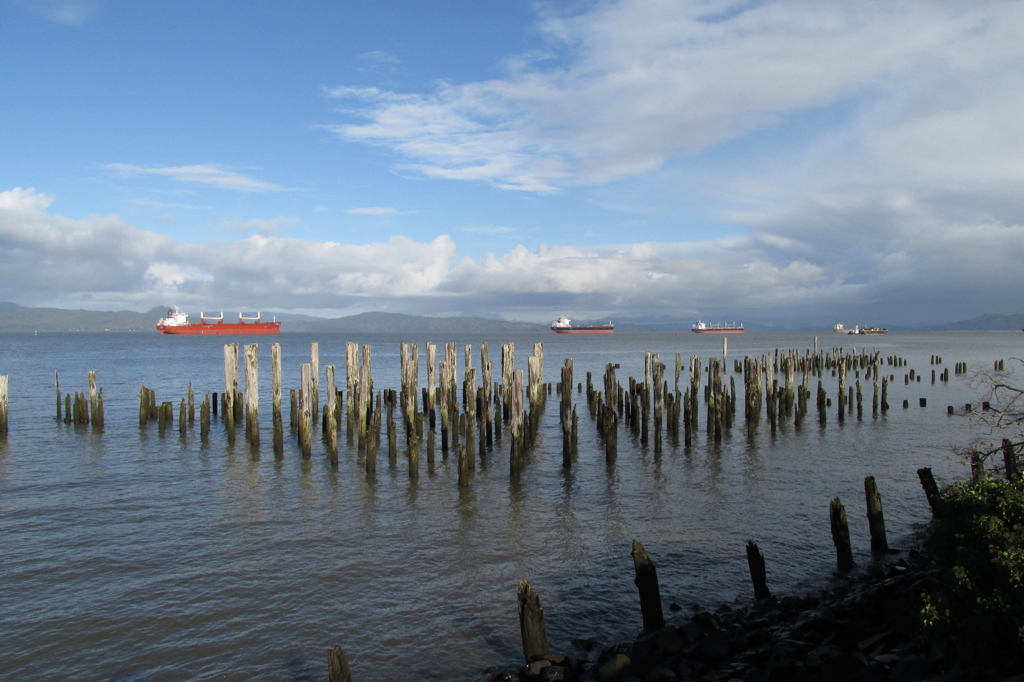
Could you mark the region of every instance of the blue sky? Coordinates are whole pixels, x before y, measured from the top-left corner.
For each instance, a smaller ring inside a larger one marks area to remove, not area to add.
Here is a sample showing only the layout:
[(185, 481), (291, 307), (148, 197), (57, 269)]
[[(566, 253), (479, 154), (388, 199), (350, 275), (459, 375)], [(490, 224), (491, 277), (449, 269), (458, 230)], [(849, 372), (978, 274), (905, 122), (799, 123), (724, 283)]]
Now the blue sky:
[(144, 310), (158, 304), (197, 309), (293, 310), (333, 316), (373, 310), (440, 315), (480, 315), (532, 320), (650, 315), (791, 325), (927, 323), (1024, 310), (1022, 183), (1024, 179), (1024, 8), (1012, 2), (663, 2), (219, 2), (117, 3), (100, 0), (0, 0), (0, 263), (0, 298), (24, 305)]

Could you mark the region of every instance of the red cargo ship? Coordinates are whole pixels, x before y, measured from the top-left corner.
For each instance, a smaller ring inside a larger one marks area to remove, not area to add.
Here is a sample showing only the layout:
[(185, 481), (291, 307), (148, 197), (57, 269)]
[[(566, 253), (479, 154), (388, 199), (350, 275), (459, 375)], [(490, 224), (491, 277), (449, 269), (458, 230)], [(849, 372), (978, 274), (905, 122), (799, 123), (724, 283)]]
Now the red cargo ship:
[(200, 312), (200, 321), (196, 324), (187, 322), (188, 315), (181, 312), (176, 306), (173, 310), (169, 309), (167, 317), (159, 320), (156, 326), (156, 330), (163, 334), (196, 335), (261, 334), (280, 334), (280, 323), (275, 320), (270, 322), (261, 322), (259, 313), (254, 317), (244, 317), (239, 312), (239, 321), (235, 323), (224, 323), (223, 312), (217, 317), (208, 317)]

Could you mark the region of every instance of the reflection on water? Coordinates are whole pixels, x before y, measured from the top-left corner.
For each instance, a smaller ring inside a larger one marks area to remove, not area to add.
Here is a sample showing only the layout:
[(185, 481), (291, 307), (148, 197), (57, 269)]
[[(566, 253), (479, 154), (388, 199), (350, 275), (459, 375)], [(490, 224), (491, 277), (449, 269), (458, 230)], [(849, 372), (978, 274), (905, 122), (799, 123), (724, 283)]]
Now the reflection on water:
[[(194, 424), (187, 433), (138, 424), (138, 388), (141, 382), (177, 407), (191, 379), (197, 396), (223, 389), (222, 339), (121, 334), (0, 335), (0, 374), (12, 375), (10, 435), (0, 439), (0, 532), (3, 538), (0, 603), (5, 625), (0, 654), (12, 679), (46, 678), (56, 666), (76, 680), (214, 678), (229, 680), (324, 679), (325, 649), (341, 643), (359, 679), (472, 679), (487, 666), (519, 661), (516, 583), (527, 578), (542, 596), (553, 650), (565, 650), (573, 637), (596, 636), (607, 643), (632, 636), (641, 627), (628, 545), (639, 538), (657, 564), (665, 603), (710, 605), (750, 596), (743, 547), (755, 539), (767, 557), (769, 582), (776, 594), (816, 588), (830, 576), (834, 562), (827, 520), (827, 500), (839, 495), (847, 505), (858, 562), (870, 562), (862, 504), (864, 475), (878, 478), (892, 545), (904, 545), (915, 524), (929, 513), (914, 472), (929, 465), (943, 482), (966, 471), (951, 449), (987, 433), (966, 418), (946, 416), (945, 405), (962, 405), (980, 396), (964, 376), (904, 385), (898, 378), (911, 367), (930, 380), (930, 354), (991, 368), (993, 360), (1020, 356), (1019, 339), (1008, 334), (892, 334), (864, 346), (909, 359), (908, 367), (893, 368), (889, 415), (818, 419), (747, 430), (740, 417), (720, 442), (708, 442), (703, 419), (689, 450), (666, 435), (661, 453), (640, 444), (620, 420), (617, 458), (609, 464), (581, 392), (572, 392), (580, 416), (579, 448), (569, 469), (563, 469), (557, 399), (549, 397), (538, 438), (519, 477), (510, 477), (506, 439), (480, 452), (468, 488), (457, 486), (457, 458), (440, 452), (429, 462), (425, 436), (419, 450), (419, 477), (410, 477), (408, 451), (400, 428), (398, 455), (384, 464), (388, 441), (382, 437), (376, 473), (365, 472), (365, 456), (340, 437), (338, 465), (332, 465), (318, 437), (307, 460), (298, 455), (294, 434), (286, 434), (284, 453), (275, 457), (266, 417), (260, 447), (253, 449), (241, 435), (230, 445), (218, 419), (204, 442)], [(658, 352), (671, 367), (675, 352), (707, 358), (721, 353), (721, 340), (619, 333), (609, 338), (459, 338), (460, 343), (516, 341), (523, 369), (534, 340), (543, 340), (550, 380), (565, 357), (573, 357), (578, 378), (590, 370), (598, 380), (607, 362), (620, 363), (619, 381), (643, 377), (643, 351)], [(311, 341), (320, 341), (320, 364), (344, 367), (344, 342), (374, 343), (374, 385), (398, 388), (398, 336), (349, 338), (282, 335), (285, 394), (296, 384)], [(105, 396), (106, 428), (101, 432), (53, 421), (52, 371), (57, 369), (65, 390), (83, 390), (87, 370), (96, 370)], [(730, 340), (730, 359), (790, 348), (811, 348), (813, 335), (748, 334)], [(834, 394), (836, 378), (824, 376), (825, 389)], [(269, 390), (259, 410), (271, 414)]]

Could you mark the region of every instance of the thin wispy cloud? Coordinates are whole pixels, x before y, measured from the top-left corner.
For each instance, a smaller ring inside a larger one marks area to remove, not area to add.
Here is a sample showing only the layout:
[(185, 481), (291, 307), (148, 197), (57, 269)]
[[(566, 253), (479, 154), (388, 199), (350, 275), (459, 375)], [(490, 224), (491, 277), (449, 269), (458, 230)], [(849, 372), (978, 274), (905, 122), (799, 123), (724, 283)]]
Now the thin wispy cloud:
[(390, 52), (381, 50), (376, 50), (360, 54), (357, 58), (359, 65), (359, 70), (365, 73), (385, 74), (389, 74), (395, 71), (400, 61), (396, 55)]
[(22, 7), (50, 21), (68, 26), (79, 26), (85, 23), (97, 10), (98, 3), (94, 0), (15, 0), (14, 4)]
[[(913, 154), (895, 161), (961, 172), (958, 156), (979, 141), (1003, 166), (1002, 140), (1024, 140), (1023, 127), (1007, 94), (1020, 92), (1023, 45), (1017, 29), (1024, 21), (1024, 7), (1015, 2), (939, 3), (922, 0), (852, 4), (838, 0), (732, 4), (711, 0), (675, 3), (626, 0), (595, 4), (590, 10), (567, 17), (549, 16), (542, 21), (541, 31), (568, 56), (556, 66), (528, 55), (509, 60), (507, 77), (468, 83), (442, 82), (429, 92), (400, 93), (374, 88), (341, 86), (326, 91), (344, 102), (342, 113), (362, 120), (328, 126), (342, 139), (389, 147), (410, 160), (401, 166), (435, 178), (484, 181), (500, 187), (530, 191), (549, 191), (574, 185), (599, 184), (652, 172), (673, 160), (785, 123), (793, 116), (834, 107), (846, 110), (845, 130), (866, 147), (895, 135), (896, 148)], [(1012, 131), (982, 136), (971, 133), (970, 123), (1006, 121)], [(935, 147), (936, 133), (954, 134), (952, 144)], [(1000, 88), (979, 87), (979, 79), (1003, 80)], [(971, 156), (970, 170), (988, 168)]]
[(404, 215), (416, 212), (414, 211), (403, 211), (390, 207), (358, 207), (358, 208), (345, 209), (345, 213), (353, 215), (382, 216)]
[(225, 220), (220, 222), (217, 227), (221, 230), (234, 233), (247, 234), (258, 234), (266, 236), (277, 236), (280, 229), (295, 226), (300, 222), (300, 218), (289, 216), (280, 216), (272, 219), (252, 219), (248, 220), (236, 219)]
[(198, 183), (245, 193), (281, 191), (285, 192), (286, 188), (225, 169), (215, 164), (205, 164), (186, 166), (164, 167), (142, 167), (129, 164), (115, 163), (103, 165), (103, 168), (125, 175), (152, 175), (166, 177), (180, 182)]

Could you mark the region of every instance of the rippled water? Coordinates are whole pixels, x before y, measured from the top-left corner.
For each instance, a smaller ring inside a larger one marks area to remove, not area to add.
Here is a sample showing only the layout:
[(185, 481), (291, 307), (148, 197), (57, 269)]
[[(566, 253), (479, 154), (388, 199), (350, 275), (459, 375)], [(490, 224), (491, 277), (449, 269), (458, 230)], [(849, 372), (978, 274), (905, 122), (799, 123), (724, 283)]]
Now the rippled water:
[[(952, 450), (988, 433), (965, 416), (948, 417), (945, 406), (969, 403), (981, 394), (962, 377), (931, 385), (929, 356), (990, 368), (994, 359), (1019, 357), (1023, 334), (892, 334), (863, 340), (822, 333), (819, 343), (871, 348), (910, 359), (908, 368), (895, 368), (888, 417), (830, 419), (823, 429), (813, 417), (800, 428), (784, 424), (773, 437), (766, 422), (750, 437), (739, 424), (720, 444), (708, 443), (701, 429), (690, 452), (666, 439), (660, 458), (620, 431), (618, 461), (609, 468), (580, 394), (580, 453), (573, 469), (562, 471), (557, 402), (549, 400), (537, 443), (519, 480), (510, 480), (506, 442), (483, 454), (468, 489), (459, 489), (453, 459), (428, 464), (421, 454), (419, 479), (410, 479), (404, 457), (389, 468), (384, 442), (375, 477), (368, 478), (356, 454), (342, 447), (340, 463), (333, 468), (319, 442), (304, 461), (289, 436), (283, 458), (275, 458), (270, 444), (269, 339), (260, 339), (262, 448), (252, 451), (241, 436), (229, 446), (217, 421), (207, 445), (197, 434), (138, 427), (138, 389), (143, 382), (176, 406), (191, 379), (198, 396), (223, 387), (222, 344), (235, 339), (126, 334), (0, 334), (0, 374), (10, 375), (10, 434), (0, 444), (0, 660), (8, 679), (145, 680), (326, 680), (326, 649), (341, 644), (358, 680), (469, 680), (492, 665), (517, 663), (520, 647), (515, 597), (518, 580), (528, 579), (542, 597), (553, 649), (565, 650), (574, 637), (595, 636), (606, 642), (632, 637), (641, 624), (628, 547), (633, 537), (643, 542), (657, 565), (665, 603), (709, 605), (751, 597), (743, 544), (753, 538), (767, 557), (769, 586), (783, 593), (817, 588), (830, 577), (835, 560), (827, 520), (828, 501), (838, 494), (847, 505), (858, 562), (869, 562), (862, 478), (875, 475), (883, 498), (891, 545), (900, 545), (928, 514), (915, 469), (931, 465), (941, 482), (964, 475), (966, 468)], [(611, 337), (510, 335), (487, 339), (497, 367), (501, 341), (517, 342), (517, 366), (524, 368), (534, 341), (545, 341), (546, 380), (556, 383), (563, 358), (574, 357), (576, 382), (590, 369), (598, 384), (606, 362), (620, 362), (619, 378), (643, 377), (643, 351), (658, 351), (672, 373), (674, 354), (721, 355), (721, 337), (618, 333)], [(286, 390), (298, 385), (300, 363), (308, 361), (310, 341), (319, 341), (321, 368), (334, 363), (343, 384), (345, 340), (372, 344), (375, 388), (398, 388), (399, 340), (391, 335), (344, 336), (288, 334), (272, 339), (282, 344)], [(87, 390), (86, 371), (96, 369), (105, 396), (106, 426), (102, 433), (54, 421), (53, 371), (57, 370), (63, 391)], [(749, 334), (729, 338), (729, 358), (813, 346), (812, 334)], [(902, 375), (912, 367), (926, 377), (904, 387)], [(473, 346), (476, 365), (482, 336), (450, 339)], [(836, 379), (825, 377), (825, 388), (834, 395)]]

